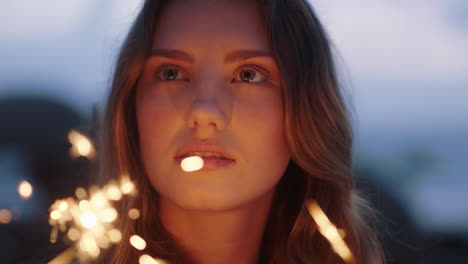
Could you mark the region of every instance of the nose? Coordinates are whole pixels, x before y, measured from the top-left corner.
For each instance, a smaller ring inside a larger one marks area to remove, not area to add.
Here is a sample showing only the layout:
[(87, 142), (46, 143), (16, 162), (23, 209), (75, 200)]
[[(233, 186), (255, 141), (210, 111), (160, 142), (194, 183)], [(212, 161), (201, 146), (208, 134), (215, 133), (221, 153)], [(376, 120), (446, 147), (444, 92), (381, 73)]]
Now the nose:
[(189, 111), (188, 123), (188, 127), (194, 129), (197, 133), (199, 137), (212, 137), (213, 133), (221, 131), (225, 129), (227, 122), (225, 114), (220, 107), (220, 106), (214, 96), (208, 96), (205, 92), (205, 95), (200, 94), (194, 101)]

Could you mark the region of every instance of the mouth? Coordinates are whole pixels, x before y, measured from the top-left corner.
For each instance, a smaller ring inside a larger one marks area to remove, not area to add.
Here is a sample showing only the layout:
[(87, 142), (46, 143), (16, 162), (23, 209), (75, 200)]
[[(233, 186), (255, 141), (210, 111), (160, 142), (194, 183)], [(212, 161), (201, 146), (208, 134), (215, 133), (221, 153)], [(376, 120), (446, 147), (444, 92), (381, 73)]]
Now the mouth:
[(225, 159), (234, 161), (234, 159), (228, 158), (219, 153), (213, 152), (189, 152), (187, 153), (179, 156), (175, 158), (178, 159), (182, 159), (187, 157), (196, 156), (200, 157), (203, 159), (212, 159), (210, 158), (217, 159)]
[(214, 170), (226, 167), (234, 164), (235, 160), (230, 159), (223, 157), (225, 156), (217, 155), (199, 155), (193, 153), (189, 153), (185, 154), (175, 158), (175, 159), (180, 167), (182, 160), (186, 158), (186, 157), (197, 156), (203, 159), (203, 167), (199, 170), (198, 171), (210, 170)]

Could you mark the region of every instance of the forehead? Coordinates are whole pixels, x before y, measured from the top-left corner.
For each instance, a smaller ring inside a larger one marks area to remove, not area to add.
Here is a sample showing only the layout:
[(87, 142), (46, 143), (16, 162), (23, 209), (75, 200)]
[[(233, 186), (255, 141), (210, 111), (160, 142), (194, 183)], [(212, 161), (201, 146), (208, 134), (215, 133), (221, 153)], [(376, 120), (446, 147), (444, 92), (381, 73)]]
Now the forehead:
[(242, 0), (175, 0), (170, 2), (158, 20), (158, 23), (153, 41), (153, 48), (162, 48), (181, 49), (198, 53), (204, 51), (211, 53), (218, 51), (223, 51), (227, 52), (233, 49), (252, 49), (269, 51), (263, 26), (253, 0), (244, 1)]

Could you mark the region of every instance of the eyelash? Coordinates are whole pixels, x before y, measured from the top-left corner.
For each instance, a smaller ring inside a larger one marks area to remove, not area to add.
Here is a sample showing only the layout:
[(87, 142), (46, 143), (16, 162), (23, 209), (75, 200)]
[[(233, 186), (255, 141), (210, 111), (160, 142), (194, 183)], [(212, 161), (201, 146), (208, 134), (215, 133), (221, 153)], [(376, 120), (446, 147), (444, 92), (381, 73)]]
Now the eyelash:
[[(270, 76), (267, 71), (256, 65), (248, 64), (246, 64), (239, 68), (236, 72), (235, 76), (238, 77), (238, 74), (243, 70), (251, 70), (260, 74), (263, 78), (263, 80), (256, 82), (250, 82), (238, 81), (236, 82), (243, 83), (244, 83), (256, 85), (267, 83), (269, 83)], [(167, 82), (174, 81), (185, 81), (190, 80), (187, 78), (171, 80), (164, 80), (160, 78), (161, 72), (162, 74), (164, 70), (169, 69), (174, 69), (178, 71), (179, 73), (181, 72), (185, 76), (185, 72), (179, 67), (175, 65), (171, 64), (166, 64), (161, 66), (156, 70), (156, 74), (157, 81)]]

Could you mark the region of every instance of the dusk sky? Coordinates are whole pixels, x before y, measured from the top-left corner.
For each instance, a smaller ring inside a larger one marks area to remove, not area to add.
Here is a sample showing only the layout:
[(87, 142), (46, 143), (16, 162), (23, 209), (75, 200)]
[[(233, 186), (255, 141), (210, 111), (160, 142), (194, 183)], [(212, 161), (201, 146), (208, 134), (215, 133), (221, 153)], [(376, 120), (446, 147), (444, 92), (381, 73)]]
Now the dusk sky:
[[(468, 149), (468, 0), (356, 0), (352, 1), (326, 0), (310, 0), (335, 45), (338, 68), (346, 95), (354, 107), (353, 122), (358, 135), (357, 141), (369, 150), (374, 148), (387, 153), (391, 147), (405, 146), (407, 140), (427, 139), (428, 148), (440, 152), (444, 162), (441, 168), (432, 171), (418, 182), (404, 182), (415, 208), (419, 208), (423, 219), (437, 211), (440, 222), (450, 215), (468, 230), (468, 205), (463, 201), (466, 196)], [(110, 84), (110, 76), (117, 51), (141, 4), (141, 0), (69, 0), (65, 1), (53, 0), (30, 1), (26, 0), (1, 0), (0, 7), (0, 96), (21, 92), (54, 97), (68, 103), (83, 113), (89, 113), (93, 104), (102, 104)], [(402, 178), (390, 178), (396, 183)], [(400, 141), (394, 145), (391, 140)], [(377, 145), (386, 140), (385, 145)]]
[[(409, 129), (468, 129), (468, 73), (468, 2), (463, 0), (443, 0), (383, 1), (364, 0), (350, 1), (326, 0), (311, 0), (317, 12), (338, 50), (341, 74), (345, 77), (343, 83), (356, 110), (359, 125), (364, 131), (405, 126)], [(57, 84), (34, 93), (44, 93), (59, 97), (79, 107), (88, 107), (92, 104), (102, 102), (109, 85), (109, 78), (117, 49), (140, 5), (140, 1), (119, 0), (113, 1), (72, 0), (66, 1), (50, 0), (36, 1), (1, 1), (0, 33), (0, 95), (6, 92), (5, 83), (22, 83), (42, 81), (46, 84)]]

